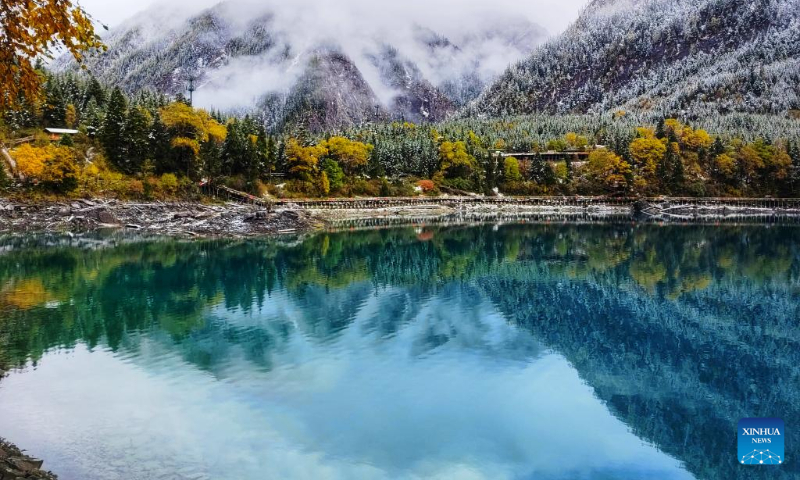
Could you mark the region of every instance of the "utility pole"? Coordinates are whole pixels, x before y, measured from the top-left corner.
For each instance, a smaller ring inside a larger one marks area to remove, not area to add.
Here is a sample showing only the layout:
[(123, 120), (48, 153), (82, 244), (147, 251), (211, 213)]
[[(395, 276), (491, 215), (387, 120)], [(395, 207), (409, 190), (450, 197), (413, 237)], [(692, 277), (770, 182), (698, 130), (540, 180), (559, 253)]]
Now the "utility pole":
[(194, 84), (195, 78), (194, 76), (190, 76), (189, 79), (188, 89), (189, 95), (189, 105), (193, 107), (193, 93), (196, 89)]

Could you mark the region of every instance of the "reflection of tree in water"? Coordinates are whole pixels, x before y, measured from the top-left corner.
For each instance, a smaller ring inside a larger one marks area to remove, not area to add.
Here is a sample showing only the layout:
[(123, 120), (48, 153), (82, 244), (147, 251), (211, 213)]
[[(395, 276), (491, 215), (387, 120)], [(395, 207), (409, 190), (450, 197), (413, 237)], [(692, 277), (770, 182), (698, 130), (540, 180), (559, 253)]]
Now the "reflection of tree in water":
[[(743, 311), (732, 310), (711, 293), (692, 294), (687, 302), (622, 293), (612, 287), (584, 283), (540, 282), (494, 278), (478, 281), (511, 321), (527, 327), (547, 346), (565, 355), (601, 399), (640, 436), (685, 462), (688, 469), (700, 478), (757, 478), (763, 472), (743, 471), (737, 462), (735, 440), (736, 424), (739, 418), (780, 416), (791, 425), (800, 422), (800, 383), (800, 334), (798, 298), (769, 309), (770, 296), (755, 295), (749, 288), (737, 287), (727, 295), (742, 298), (759, 307)], [(794, 478), (800, 469), (787, 465), (782, 472), (768, 472), (778, 478)], [(800, 440), (796, 432), (788, 431), (789, 442)]]
[[(509, 225), (495, 229), (488, 227), (443, 229), (421, 242), (413, 229), (321, 234), (288, 246), (268, 241), (149, 242), (95, 250), (22, 247), (0, 257), (0, 357), (12, 365), (21, 365), (55, 347), (71, 347), (77, 344), (137, 350), (141, 336), (157, 339), (200, 368), (215, 371), (236, 353), (265, 370), (274, 367), (275, 357), (298, 332), (318, 343), (334, 339), (354, 322), (370, 298), (379, 298), (379, 311), (366, 317), (361, 328), (385, 338), (419, 318), (421, 305), (434, 296), (445, 298), (463, 312), (475, 309), (474, 299), (488, 296), (510, 320), (531, 330), (545, 345), (564, 354), (615, 413), (639, 434), (687, 463), (688, 468), (702, 478), (734, 478), (745, 473), (735, 463), (734, 423), (743, 416), (782, 416), (788, 425), (800, 425), (798, 385), (800, 378), (800, 242), (793, 228), (626, 225)], [(479, 329), (477, 318), (445, 318), (444, 309), (433, 315), (439, 322), (420, 328), (415, 353), (420, 354), (459, 338), (458, 322)], [(296, 306), (291, 312), (270, 310), (279, 294)], [(797, 474), (790, 461), (774, 476)]]

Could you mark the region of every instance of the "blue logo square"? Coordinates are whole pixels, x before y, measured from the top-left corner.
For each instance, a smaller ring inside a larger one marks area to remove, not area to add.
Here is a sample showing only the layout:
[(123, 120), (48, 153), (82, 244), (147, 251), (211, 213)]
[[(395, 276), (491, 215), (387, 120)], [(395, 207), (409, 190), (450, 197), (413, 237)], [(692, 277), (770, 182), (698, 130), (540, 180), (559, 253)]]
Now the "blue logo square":
[(738, 460), (740, 464), (749, 465), (779, 465), (785, 463), (785, 453), (784, 440), (785, 436), (784, 423), (780, 418), (746, 418), (739, 421), (737, 434), (738, 438)]

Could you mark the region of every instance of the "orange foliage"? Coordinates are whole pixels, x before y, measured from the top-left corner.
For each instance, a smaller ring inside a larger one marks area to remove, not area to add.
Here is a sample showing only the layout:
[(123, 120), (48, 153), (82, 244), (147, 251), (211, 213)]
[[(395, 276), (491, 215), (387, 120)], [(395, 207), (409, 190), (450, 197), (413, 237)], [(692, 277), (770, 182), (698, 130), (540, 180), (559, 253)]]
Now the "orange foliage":
[(51, 50), (57, 43), (66, 48), (79, 63), (83, 61), (83, 52), (95, 48), (104, 48), (99, 38), (95, 33), (91, 20), (76, 2), (69, 0), (2, 0), (0, 11), (0, 73), (0, 111), (6, 110), (19, 104), (24, 98), (30, 100), (38, 98), (40, 94), (41, 78), (33, 64), (36, 58), (49, 56)]
[(48, 145), (44, 148), (32, 146), (28, 144), (24, 144), (10, 151), (11, 156), (15, 161), (17, 165), (17, 172), (26, 178), (31, 178), (38, 179), (44, 170), (47, 159), (51, 157), (53, 147)]
[(423, 191), (423, 192), (427, 193), (433, 191), (436, 187), (434, 182), (430, 180), (422, 180), (417, 183), (417, 184)]

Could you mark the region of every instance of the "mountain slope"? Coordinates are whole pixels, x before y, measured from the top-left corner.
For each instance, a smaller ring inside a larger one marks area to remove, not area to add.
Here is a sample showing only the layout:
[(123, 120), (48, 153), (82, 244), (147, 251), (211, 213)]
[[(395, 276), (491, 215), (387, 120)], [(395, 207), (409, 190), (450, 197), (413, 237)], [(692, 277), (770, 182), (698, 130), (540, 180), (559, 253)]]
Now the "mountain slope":
[[(475, 31), (463, 32), (455, 41), (420, 25), (399, 23), (389, 32), (362, 30), (360, 24), (351, 35), (327, 31), (331, 22), (323, 21), (319, 31), (307, 26), (320, 14), (292, 9), (300, 17), (287, 20), (285, 10), (277, 13), (262, 4), (247, 3), (243, 0), (229, 0), (194, 15), (148, 11), (129, 20), (104, 39), (110, 50), (87, 60), (89, 71), (103, 82), (121, 86), (130, 93), (150, 89), (173, 95), (186, 92), (190, 78), (196, 86), (195, 105), (257, 115), (271, 127), (300, 124), (313, 130), (344, 128), (379, 117), (418, 122), (443, 120), (474, 98), (512, 61), (528, 55), (545, 37), (546, 31), (524, 19), (483, 21)], [(63, 69), (75, 68), (75, 64), (66, 59), (57, 64)]]
[(468, 110), (468, 114), (497, 116), (538, 112), (599, 112), (615, 108), (695, 115), (732, 111), (774, 113), (797, 107), (800, 96), (800, 0), (595, 0), (563, 35), (539, 48), (526, 60), (508, 69)]
[(392, 91), (393, 97), (389, 106), (391, 116), (417, 123), (432, 120), (446, 118), (456, 110), (454, 103), (442, 92), (430, 83), (423, 75), (418, 67), (411, 61), (403, 57), (396, 48), (387, 45), (382, 47), (378, 53), (369, 57), (373, 64), (378, 70), (382, 84), (388, 86)]
[(302, 125), (312, 131), (324, 131), (333, 127), (348, 127), (374, 120), (376, 114), (386, 114), (379, 108), (377, 113), (375, 107), (379, 101), (354, 64), (343, 54), (333, 51), (321, 51), (313, 55), (305, 72), (298, 80), (286, 99), (280, 125)]

